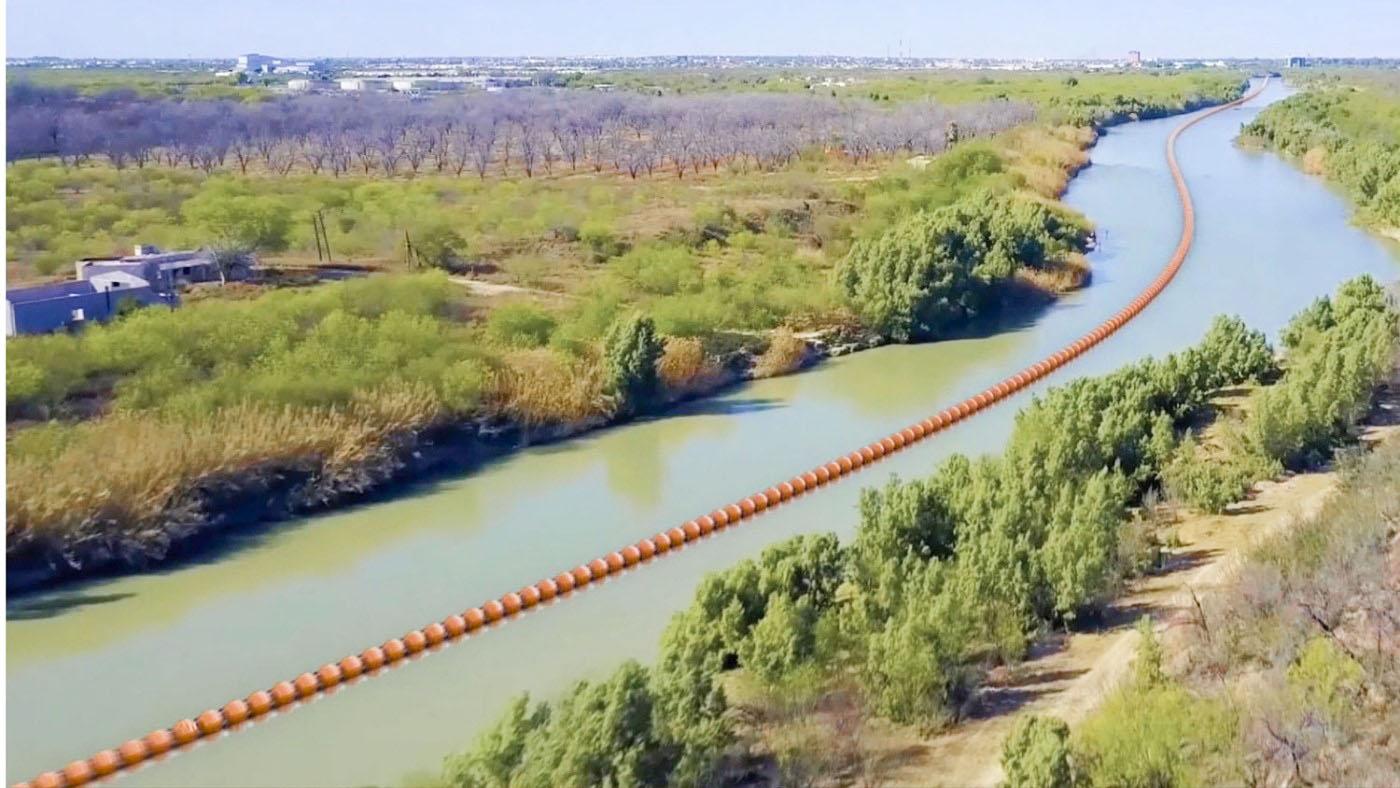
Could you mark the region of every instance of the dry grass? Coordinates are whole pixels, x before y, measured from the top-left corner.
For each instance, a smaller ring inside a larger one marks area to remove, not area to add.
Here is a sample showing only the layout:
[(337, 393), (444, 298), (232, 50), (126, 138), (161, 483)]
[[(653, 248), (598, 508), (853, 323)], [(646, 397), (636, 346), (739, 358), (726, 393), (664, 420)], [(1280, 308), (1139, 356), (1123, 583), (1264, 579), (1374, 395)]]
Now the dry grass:
[(60, 552), (71, 562), (80, 562), (85, 551), (98, 541), (112, 550), (141, 552), (159, 557), (171, 541), (172, 529), (196, 520), (197, 492), (254, 481), (266, 470), (297, 468), (320, 484), (332, 484), (377, 462), (391, 437), (421, 429), (441, 417), (441, 403), (428, 387), (401, 386), (362, 393), (346, 408), (272, 408), (247, 404), (222, 410), (196, 421), (168, 418), (149, 412), (123, 413), (61, 431), (38, 428), (15, 438), (29, 444), (26, 451), (10, 453), (7, 482), (7, 552), (11, 554), (41, 545)]
[(665, 350), (657, 366), (658, 375), (668, 396), (673, 399), (680, 399), (715, 388), (724, 379), (723, 371), (717, 361), (706, 354), (701, 340), (693, 337), (685, 338), (671, 337), (666, 340)]
[(1055, 199), (1063, 193), (1073, 175), (1089, 163), (1088, 148), (1095, 142), (1096, 134), (1092, 128), (1072, 126), (1045, 127), (1033, 126), (1011, 133), (1006, 146), (1006, 154), (1011, 163), (1010, 170), (1020, 176), (1027, 188), (1046, 199)]
[(1015, 277), (1021, 283), (1040, 291), (1052, 294), (1064, 293), (1083, 287), (1089, 280), (1091, 273), (1090, 267), (1085, 257), (1078, 253), (1072, 253), (1065, 260), (1049, 261), (1041, 268), (1024, 267), (1017, 270)]
[(601, 364), (595, 360), (572, 361), (548, 349), (514, 351), (505, 357), (505, 363), (494, 372), (486, 399), (487, 411), (529, 428), (552, 424), (583, 424), (596, 419), (605, 419), (613, 413), (614, 405), (604, 391), (604, 377)]
[(1325, 176), (1327, 171), (1326, 162), (1327, 154), (1325, 148), (1319, 146), (1309, 149), (1304, 155), (1302, 161), (1302, 166), (1305, 172), (1315, 175), (1321, 176)]
[(757, 378), (775, 377), (795, 372), (803, 366), (808, 353), (808, 343), (794, 335), (788, 329), (780, 329), (772, 333), (768, 346), (763, 353), (756, 361), (753, 368), (753, 375)]

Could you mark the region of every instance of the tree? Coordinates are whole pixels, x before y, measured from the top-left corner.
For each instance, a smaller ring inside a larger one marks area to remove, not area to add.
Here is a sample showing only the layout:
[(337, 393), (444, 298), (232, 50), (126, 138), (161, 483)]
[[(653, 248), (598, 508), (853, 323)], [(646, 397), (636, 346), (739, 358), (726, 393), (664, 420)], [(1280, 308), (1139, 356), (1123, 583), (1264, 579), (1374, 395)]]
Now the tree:
[(291, 224), (287, 209), (279, 200), (231, 192), (226, 189), (211, 189), (202, 192), (186, 201), (180, 210), (185, 220), (211, 236), (216, 247), (247, 252), (259, 250), (278, 251), (285, 248)]
[(460, 269), (467, 245), (465, 239), (452, 227), (444, 223), (434, 223), (419, 232), (414, 239), (413, 246), (418, 263), (454, 272)]
[(1063, 721), (1056, 718), (1031, 715), (1020, 718), (1003, 745), (1002, 763), (1006, 788), (1071, 788), (1073, 781), (1068, 741), (1069, 728)]
[(664, 345), (651, 318), (640, 314), (634, 314), (616, 320), (604, 336), (604, 360), (609, 390), (617, 399), (619, 411), (625, 413), (644, 411), (653, 401), (659, 388), (656, 364), (664, 351)]

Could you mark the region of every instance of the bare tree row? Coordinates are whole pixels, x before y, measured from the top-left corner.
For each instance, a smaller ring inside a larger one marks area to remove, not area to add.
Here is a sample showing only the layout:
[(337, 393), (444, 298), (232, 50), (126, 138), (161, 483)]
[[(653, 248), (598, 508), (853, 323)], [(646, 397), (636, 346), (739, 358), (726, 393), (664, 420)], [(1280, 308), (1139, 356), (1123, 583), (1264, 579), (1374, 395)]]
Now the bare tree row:
[(979, 136), (1025, 122), (1034, 115), (1030, 105), (1003, 101), (954, 106), (911, 102), (888, 110), (866, 101), (802, 96), (752, 95), (657, 97), (577, 91), (524, 90), (420, 100), (388, 94), (299, 96), (254, 104), (220, 101), (145, 100), (120, 92), (85, 98), (70, 92), (14, 84), (8, 89), (7, 159), (56, 156), (73, 165), (98, 155), (119, 168), (153, 163), (246, 173), (253, 168), (284, 175), (296, 170), (340, 176), (348, 173), (413, 174), (427, 171), (456, 174), (533, 176), (568, 169), (616, 170), (634, 177), (664, 169), (679, 176), (728, 163), (761, 168), (783, 165), (811, 147), (837, 151), (857, 160), (884, 153), (932, 154), (944, 150), (950, 139)]

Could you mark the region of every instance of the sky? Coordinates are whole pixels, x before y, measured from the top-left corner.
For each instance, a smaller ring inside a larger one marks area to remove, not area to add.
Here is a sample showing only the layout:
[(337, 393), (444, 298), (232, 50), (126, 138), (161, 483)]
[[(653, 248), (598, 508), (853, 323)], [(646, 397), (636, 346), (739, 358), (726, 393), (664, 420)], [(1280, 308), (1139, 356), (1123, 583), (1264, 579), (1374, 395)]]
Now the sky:
[(284, 57), (737, 54), (980, 57), (1119, 58), (1132, 48), (1150, 57), (1400, 56), (1400, 0), (915, 0), (499, 0), (6, 0), (6, 56), (217, 58), (252, 52)]

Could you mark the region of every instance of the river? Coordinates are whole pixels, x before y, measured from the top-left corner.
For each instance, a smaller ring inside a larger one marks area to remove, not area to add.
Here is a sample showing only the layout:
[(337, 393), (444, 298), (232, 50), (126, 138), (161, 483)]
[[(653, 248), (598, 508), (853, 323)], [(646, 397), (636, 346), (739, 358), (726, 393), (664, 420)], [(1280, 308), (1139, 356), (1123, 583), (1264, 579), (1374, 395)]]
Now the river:
[[(1156, 276), (1178, 240), (1180, 214), (1162, 150), (1179, 117), (1116, 126), (1092, 150), (1093, 165), (1074, 179), (1065, 201), (1094, 220), (1100, 234), (1091, 286), (989, 337), (879, 349), (831, 361), (798, 376), (753, 383), (655, 419), (513, 454), (464, 476), (420, 485), (390, 500), (259, 529), (205, 561), (138, 576), (75, 585), (10, 601), (7, 608), (7, 782), (28, 778), (385, 640), (674, 525), (931, 414), (1058, 349), (1122, 307)], [(604, 677), (625, 658), (650, 660), (669, 615), (686, 605), (701, 577), (795, 534), (828, 531), (851, 535), (860, 488), (930, 472), (948, 454), (997, 452), (1009, 434), (1015, 413), (1036, 390), (1193, 344), (1216, 314), (1233, 313), (1274, 335), (1294, 312), (1361, 272), (1391, 282), (1400, 270), (1397, 251), (1349, 224), (1351, 209), (1337, 193), (1272, 155), (1241, 151), (1231, 143), (1241, 124), (1289, 90), (1274, 83), (1256, 101), (1205, 120), (1180, 139), (1179, 158), (1196, 200), (1197, 244), (1176, 280), (1141, 316), (1069, 367), (1008, 401), (867, 470), (672, 555), (393, 669), (320, 697), (292, 713), (267, 717), (121, 776), (123, 784), (150, 786), (388, 786), (437, 769), (444, 755), (463, 749), (519, 691), (550, 698), (580, 679)]]

